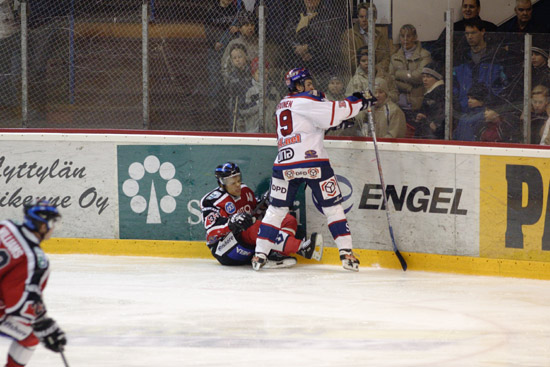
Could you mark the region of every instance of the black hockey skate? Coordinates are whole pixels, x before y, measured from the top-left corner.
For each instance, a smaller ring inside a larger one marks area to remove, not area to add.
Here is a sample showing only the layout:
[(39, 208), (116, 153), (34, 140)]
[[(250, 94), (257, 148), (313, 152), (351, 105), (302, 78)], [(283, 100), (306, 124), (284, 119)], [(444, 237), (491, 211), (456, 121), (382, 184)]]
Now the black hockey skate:
[(319, 233), (313, 232), (309, 240), (303, 241), (302, 246), (301, 244), (300, 249), (296, 253), (301, 256), (307, 259), (313, 259), (317, 261), (320, 261), (322, 257), (324, 248), (322, 235)]
[(297, 262), (296, 258), (289, 256), (285, 255), (275, 251), (271, 251), (267, 258), (267, 262), (263, 267), (266, 269), (276, 269), (289, 268), (294, 266)]

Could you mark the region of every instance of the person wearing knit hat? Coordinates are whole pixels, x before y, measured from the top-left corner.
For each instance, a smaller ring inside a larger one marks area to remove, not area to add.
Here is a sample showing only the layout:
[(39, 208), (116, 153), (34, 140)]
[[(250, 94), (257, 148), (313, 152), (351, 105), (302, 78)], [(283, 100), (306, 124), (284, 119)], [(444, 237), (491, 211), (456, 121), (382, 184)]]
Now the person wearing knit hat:
[(537, 45), (532, 47), (531, 59), (532, 73), (532, 89), (538, 85), (542, 85), (550, 89), (550, 77), (549, 56), (549, 52), (541, 47), (535, 47), (539, 45)]
[(468, 98), (468, 110), (460, 117), (452, 137), (454, 140), (467, 141), (480, 141), (480, 132), (484, 125), (485, 119), (486, 106), (485, 106), (488, 96), (489, 91), (485, 85), (481, 83), (475, 83), (470, 89), (467, 94)]
[[(391, 101), (388, 95), (388, 84), (386, 80), (382, 78), (375, 78), (374, 87), (374, 96), (377, 98), (377, 102), (374, 107), (373, 116), (375, 123), (375, 132), (378, 138), (405, 138), (406, 126), (405, 115), (398, 105)], [(362, 132), (366, 137), (366, 126), (363, 126)]]
[(417, 128), (415, 131), (415, 138), (434, 139), (444, 139), (445, 131), (445, 88), (442, 75), (438, 66), (434, 63), (430, 63), (423, 68), (422, 73), (422, 78), (425, 91), (423, 101), (420, 110), (416, 117)]

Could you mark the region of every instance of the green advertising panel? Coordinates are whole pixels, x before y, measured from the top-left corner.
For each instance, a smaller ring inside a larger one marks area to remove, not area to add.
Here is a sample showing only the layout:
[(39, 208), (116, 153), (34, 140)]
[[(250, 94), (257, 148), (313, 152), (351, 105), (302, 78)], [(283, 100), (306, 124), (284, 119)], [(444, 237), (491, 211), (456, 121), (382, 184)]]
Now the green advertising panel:
[[(118, 145), (117, 150), (118, 168), (119, 220), (120, 239), (191, 240), (204, 240), (205, 236), (200, 209), (200, 199), (218, 185), (213, 172), (216, 166), (228, 161), (235, 162), (241, 169), (243, 180), (258, 196), (268, 189), (273, 161), (277, 153), (276, 147), (240, 146), (169, 145)], [(305, 190), (301, 190), (296, 200), (296, 211), (299, 215), (299, 222), (305, 225)], [(305, 235), (305, 227), (301, 225), (297, 234)]]

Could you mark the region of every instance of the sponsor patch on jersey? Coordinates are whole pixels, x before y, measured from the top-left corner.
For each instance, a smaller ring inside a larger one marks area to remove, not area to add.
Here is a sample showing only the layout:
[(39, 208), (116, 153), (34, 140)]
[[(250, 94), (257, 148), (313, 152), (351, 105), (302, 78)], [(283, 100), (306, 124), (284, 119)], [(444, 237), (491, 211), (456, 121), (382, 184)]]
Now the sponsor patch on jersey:
[(16, 259), (23, 255), (24, 251), (22, 247), (13, 234), (9, 231), (7, 227), (2, 227), (0, 230), (0, 241), (7, 249), (13, 258)]
[(347, 103), (344, 101), (339, 101), (338, 103), (338, 107), (341, 108), (345, 108), (347, 107)]
[(237, 241), (234, 236), (231, 232), (226, 235), (224, 239), (219, 242), (216, 248), (215, 254), (219, 256), (221, 256), (231, 249), (233, 246), (237, 244)]
[(321, 181), (320, 186), (323, 198), (326, 200), (328, 200), (340, 195), (340, 190), (336, 179), (334, 176), (322, 182)]
[(236, 212), (236, 208), (234, 203), (233, 202), (229, 202), (225, 204), (225, 211), (230, 215), (235, 213)]
[(286, 181), (298, 178), (315, 179), (321, 179), (321, 172), (319, 168), (313, 167), (311, 168), (303, 168), (283, 170), (283, 175)]
[(286, 200), (286, 198), (288, 191), (288, 184), (289, 183), (284, 180), (279, 179), (275, 178), (272, 178), (271, 189), (271, 193), (270, 191), (271, 198), (282, 200)]
[(278, 141), (278, 147), (280, 148), (289, 145), (301, 143), (301, 134), (297, 134), (292, 136), (280, 138)]
[(294, 156), (294, 150), (290, 148), (286, 148), (279, 151), (278, 156), (277, 158), (278, 162), (283, 162), (292, 159)]
[(304, 158), (307, 159), (318, 158), (317, 152), (314, 150), (306, 150)]
[(219, 214), (217, 213), (210, 213), (205, 219), (205, 227), (207, 228), (213, 225), (216, 221), (219, 216)]
[(205, 199), (208, 200), (212, 200), (218, 198), (222, 195), (222, 193), (218, 191), (214, 191)]

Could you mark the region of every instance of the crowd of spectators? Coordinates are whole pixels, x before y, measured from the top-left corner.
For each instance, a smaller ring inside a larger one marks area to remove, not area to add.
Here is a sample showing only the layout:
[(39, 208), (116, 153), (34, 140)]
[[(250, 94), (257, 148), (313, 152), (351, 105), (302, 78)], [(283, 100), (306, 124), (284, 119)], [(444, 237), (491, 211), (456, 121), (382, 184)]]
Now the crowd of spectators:
[[(481, 18), (481, 0), (462, 0), (462, 19), (454, 23), (453, 84), (453, 119), (449, 127), (445, 127), (445, 28), (435, 41), (420, 43), (415, 25), (404, 24), (392, 39), (388, 35), (388, 27), (378, 25), (374, 26), (374, 93), (380, 99), (374, 113), (379, 137), (445, 139), (447, 128), (453, 140), (521, 143), (525, 141), (523, 123), (526, 118), (523, 108), (524, 82), (524, 46), (523, 33), (533, 34), (531, 66), (531, 133), (527, 140), (534, 144), (543, 144), (550, 139), (548, 118), (549, 112), (550, 67), (548, 63), (550, 47), (550, 23), (534, 16), (532, 0), (515, 0), (516, 17), (499, 26)], [(329, 0), (265, 1), (267, 9), (266, 26), (267, 30), (264, 107), (265, 126), (261, 124), (258, 58), (258, 35), (257, 2), (250, 1), (246, 9), (233, 0), (217, 0), (208, 15), (207, 34), (209, 42), (209, 90), (215, 106), (224, 105), (228, 130), (240, 132), (274, 132), (273, 110), (285, 91), (280, 81), (288, 68), (307, 67), (316, 78), (316, 86), (331, 100), (340, 100), (354, 92), (369, 89), (368, 13), (371, 8), (376, 22), (378, 9), (368, 1), (356, 4), (353, 22), (348, 23), (349, 9), (341, 9)], [(369, 132), (363, 127), (368, 118), (363, 111), (350, 128), (329, 133), (338, 135), (365, 136)]]

